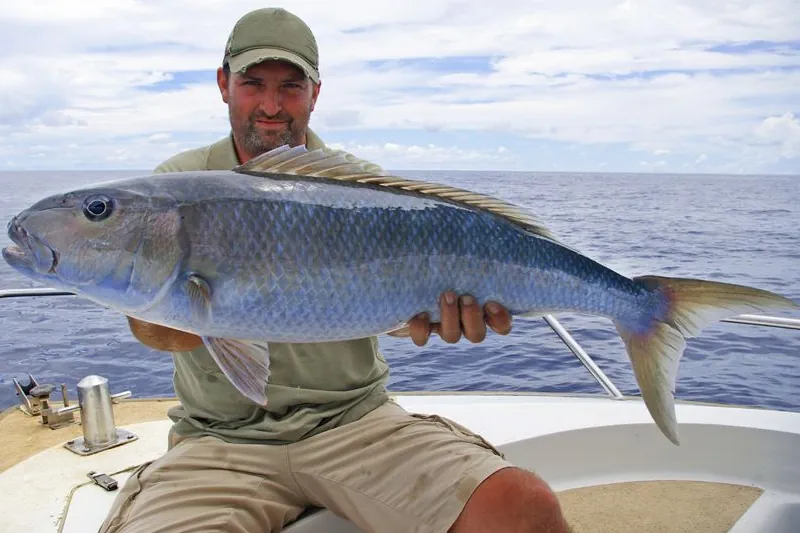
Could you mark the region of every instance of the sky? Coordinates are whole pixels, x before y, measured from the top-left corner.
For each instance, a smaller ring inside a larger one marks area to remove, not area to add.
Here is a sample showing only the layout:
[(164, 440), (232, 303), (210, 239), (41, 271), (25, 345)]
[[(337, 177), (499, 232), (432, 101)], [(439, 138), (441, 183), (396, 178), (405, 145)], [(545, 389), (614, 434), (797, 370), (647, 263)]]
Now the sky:
[(0, 16), (0, 170), (150, 169), (176, 153), (213, 142), (229, 133), (228, 114), (214, 81), (227, 37), (237, 19), (251, 9), (280, 5), (304, 19), (314, 31), (319, 45), (322, 88), (310, 126), (326, 143), (391, 169), (432, 169), (609, 172), (800, 174), (800, 0), (764, 0), (755, 3), (736, 0), (562, 0), (558, 2), (508, 0), (300, 1), (265, 3), (241, 0), (28, 0), (7, 3)]

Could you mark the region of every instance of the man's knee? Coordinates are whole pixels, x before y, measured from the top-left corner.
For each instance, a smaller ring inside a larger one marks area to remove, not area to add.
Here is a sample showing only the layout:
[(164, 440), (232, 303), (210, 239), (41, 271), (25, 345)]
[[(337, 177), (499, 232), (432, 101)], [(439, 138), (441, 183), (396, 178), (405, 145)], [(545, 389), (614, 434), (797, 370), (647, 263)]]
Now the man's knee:
[(510, 467), (501, 470), (488, 477), (474, 492), (459, 517), (450, 529), (450, 533), (466, 533), (481, 531), (523, 531), (533, 533), (566, 533), (570, 531), (563, 516), (558, 498), (546, 483), (533, 473), (519, 468)]

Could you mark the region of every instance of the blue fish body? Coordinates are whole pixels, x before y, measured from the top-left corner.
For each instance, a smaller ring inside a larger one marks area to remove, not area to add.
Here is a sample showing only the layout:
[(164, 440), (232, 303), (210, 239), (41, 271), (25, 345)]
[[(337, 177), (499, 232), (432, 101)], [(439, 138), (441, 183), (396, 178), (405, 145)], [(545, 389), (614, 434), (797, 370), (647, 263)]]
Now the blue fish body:
[[(495, 299), (515, 315), (527, 315), (569, 311), (603, 315), (631, 323), (648, 314), (643, 309), (664, 304), (664, 297), (568, 248), (529, 231), (497, 215), (437, 199), (361, 185), (266, 175), (255, 178), (235, 176), (238, 180), (256, 180), (246, 199), (229, 193), (225, 199), (207, 198), (180, 206), (186, 239), (193, 244), (180, 278), (175, 280), (170, 296), (140, 318), (174, 325), (213, 336), (291, 342), (315, 342), (353, 339), (380, 334), (398, 328), (418, 313), (428, 312), (434, 321), (438, 320), (440, 294), (447, 290), (473, 295), (479, 302)], [(196, 272), (203, 276), (212, 288), (209, 313), (199, 318), (193, 312), (184, 277)], [(231, 181), (230, 172), (176, 177), (175, 190), (203, 189), (204, 181)]]

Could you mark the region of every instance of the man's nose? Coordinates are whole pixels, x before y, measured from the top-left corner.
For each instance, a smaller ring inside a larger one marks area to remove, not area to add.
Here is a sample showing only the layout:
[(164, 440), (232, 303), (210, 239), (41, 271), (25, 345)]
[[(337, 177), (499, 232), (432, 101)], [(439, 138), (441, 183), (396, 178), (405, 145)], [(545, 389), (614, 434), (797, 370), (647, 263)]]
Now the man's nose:
[(269, 116), (275, 116), (282, 110), (282, 99), (278, 90), (270, 89), (263, 92), (260, 105), (261, 110)]

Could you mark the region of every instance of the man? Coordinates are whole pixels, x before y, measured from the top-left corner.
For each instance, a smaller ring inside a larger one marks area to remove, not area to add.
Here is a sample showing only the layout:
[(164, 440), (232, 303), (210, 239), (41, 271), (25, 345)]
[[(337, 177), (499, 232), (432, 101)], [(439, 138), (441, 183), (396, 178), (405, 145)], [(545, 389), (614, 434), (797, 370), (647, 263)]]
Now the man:
[[(440, 417), (409, 414), (387, 397), (388, 367), (373, 338), (322, 344), (270, 344), (269, 405), (264, 409), (241, 395), (225, 377), (195, 335), (129, 319), (132, 332), (141, 342), (156, 349), (174, 352), (174, 385), (182, 405), (169, 411), (174, 422), (166, 455), (135, 470), (120, 492), (101, 531), (105, 533), (179, 533), (191, 531), (276, 532), (310, 507), (325, 507), (357, 524), (365, 532), (561, 532), (567, 530), (556, 499), (545, 483), (531, 473), (512, 467), (487, 441), (456, 424)], [(306, 145), (310, 150), (325, 145), (307, 126), (321, 87), (315, 38), (304, 22), (283, 9), (261, 9), (242, 16), (231, 32), (217, 79), (222, 99), (229, 107), (231, 135), (212, 145), (179, 154), (158, 166), (157, 172), (230, 168), (283, 144)], [(432, 325), (425, 314), (413, 319), (408, 333), (417, 345), (425, 345), (433, 332), (452, 344), (463, 336), (473, 342), (483, 341), (488, 327), (503, 335), (511, 329), (511, 319), (507, 310), (493, 303), (482, 309), (468, 295), (442, 294), (442, 323)]]

